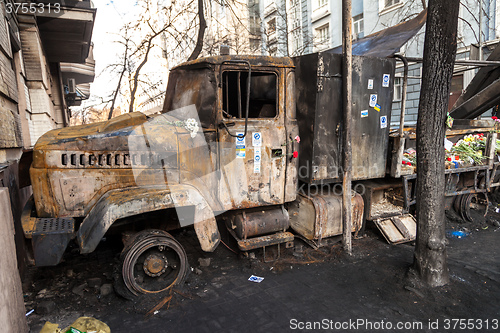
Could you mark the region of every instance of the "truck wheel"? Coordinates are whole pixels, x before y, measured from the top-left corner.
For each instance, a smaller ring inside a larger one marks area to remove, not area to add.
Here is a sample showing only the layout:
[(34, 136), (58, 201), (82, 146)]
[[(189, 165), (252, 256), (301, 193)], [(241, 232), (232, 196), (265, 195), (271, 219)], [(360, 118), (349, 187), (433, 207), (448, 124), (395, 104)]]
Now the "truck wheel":
[(137, 233), (123, 251), (120, 258), (119, 274), (115, 274), (115, 291), (126, 299), (132, 299), (142, 294), (151, 294), (160, 293), (168, 290), (175, 285), (183, 282), (186, 276), (188, 266), (188, 262), (186, 254), (182, 246), (171, 235), (164, 231), (160, 230), (147, 230)]

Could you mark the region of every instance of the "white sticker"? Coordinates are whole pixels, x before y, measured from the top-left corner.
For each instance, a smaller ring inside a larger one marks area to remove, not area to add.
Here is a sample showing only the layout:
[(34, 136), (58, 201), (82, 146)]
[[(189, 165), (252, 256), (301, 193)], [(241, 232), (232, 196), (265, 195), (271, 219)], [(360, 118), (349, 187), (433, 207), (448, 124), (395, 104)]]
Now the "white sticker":
[(373, 79), (369, 79), (368, 81), (368, 85), (367, 89), (373, 89), (373, 81), (374, 83)]
[(252, 145), (255, 147), (260, 147), (262, 144), (262, 137), (260, 132), (254, 132), (252, 136)]
[(387, 127), (387, 116), (381, 116), (380, 119), (380, 125), (382, 129)]
[(377, 103), (377, 94), (371, 94), (370, 96), (370, 100), (369, 105), (370, 107), (374, 107)]
[(245, 137), (240, 137), (239, 135), (243, 135), (245, 133), (241, 132), (237, 132), (236, 135), (238, 135), (235, 139), (236, 139), (236, 158), (245, 158), (246, 155), (245, 150)]
[(383, 74), (382, 86), (385, 87), (389, 87), (390, 81), (390, 74)]
[(261, 167), (261, 149), (260, 147), (256, 147), (255, 149), (254, 147), (254, 173), (260, 173)]
[(362, 119), (364, 117), (368, 117), (369, 113), (368, 115), (368, 110), (363, 110), (362, 109), (361, 114)]
[(251, 276), (248, 280), (249, 281), (259, 283), (260, 283), (265, 279), (262, 277), (260, 277), (252, 275)]
[(242, 145), (245, 146), (245, 137), (241, 137), (240, 135), (244, 135), (244, 133), (242, 132), (237, 132), (236, 134), (237, 136), (235, 138), (237, 147), (238, 145)]

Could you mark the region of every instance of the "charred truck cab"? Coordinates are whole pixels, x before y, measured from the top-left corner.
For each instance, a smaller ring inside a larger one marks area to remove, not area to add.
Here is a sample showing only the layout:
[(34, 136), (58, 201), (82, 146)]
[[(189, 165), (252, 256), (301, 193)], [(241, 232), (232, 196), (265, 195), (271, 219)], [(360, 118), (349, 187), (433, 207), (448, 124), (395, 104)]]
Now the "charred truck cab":
[[(151, 117), (138, 113), (129, 113), (105, 122), (53, 130), (42, 136), (36, 144), (30, 172), (34, 196), (23, 212), (24, 235), (31, 239), (35, 265), (58, 265), (70, 239), (76, 238), (81, 253), (91, 253), (107, 233), (119, 230), (128, 234), (121, 257), (120, 276), (116, 279), (117, 291), (126, 297), (165, 291), (183, 280), (189, 266), (184, 249), (167, 231), (193, 224), (201, 247), (205, 251), (214, 251), (220, 240), (217, 219), (221, 218), (242, 251), (290, 242), (297, 236), (314, 246), (321, 246), (322, 239), (342, 234), (342, 194), (335, 190), (340, 180), (343, 153), (342, 142), (341, 55), (319, 53), (295, 58), (282, 58), (243, 56), (221, 56), (204, 58), (182, 64), (171, 71), (162, 114)], [(356, 135), (353, 139), (354, 180), (362, 181), (384, 177), (387, 169), (390, 114), (395, 63), (394, 59), (354, 57), (353, 76), (354, 97), (353, 118)], [(352, 195), (353, 232), (357, 232), (363, 227), (364, 199), (353, 190)], [(155, 214), (160, 217), (154, 224), (149, 217)]]

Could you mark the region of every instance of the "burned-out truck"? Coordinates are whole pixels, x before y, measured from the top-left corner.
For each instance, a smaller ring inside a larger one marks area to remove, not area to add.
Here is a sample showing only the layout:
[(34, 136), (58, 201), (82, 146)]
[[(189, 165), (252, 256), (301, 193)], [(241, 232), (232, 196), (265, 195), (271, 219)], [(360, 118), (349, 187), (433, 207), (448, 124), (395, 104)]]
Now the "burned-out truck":
[[(222, 219), (242, 251), (289, 243), (298, 236), (314, 246), (320, 246), (322, 239), (342, 234), (342, 196), (337, 185), (341, 181), (343, 153), (342, 86), (341, 55), (324, 52), (293, 58), (278, 58), (262, 56), (217, 56), (198, 59), (177, 66), (170, 73), (163, 112), (151, 117), (137, 112), (122, 115), (108, 121), (53, 130), (41, 136), (34, 148), (30, 172), (33, 196), (24, 209), (22, 220), (25, 237), (31, 240), (34, 263), (42, 267), (59, 264), (70, 240), (75, 239), (82, 254), (91, 253), (107, 233), (116, 230), (126, 231), (127, 235), (121, 257), (117, 290), (125, 296), (162, 292), (183, 280), (189, 267), (184, 248), (166, 231), (193, 225), (203, 251), (214, 251), (220, 241), (217, 220)], [(389, 129), (395, 67), (395, 59), (354, 56), (353, 61), (353, 118), (352, 123), (353, 181), (384, 180), (388, 171), (388, 158), (391, 154)], [(372, 216), (372, 201), (379, 187), (366, 183), (368, 194), (352, 192), (353, 232), (359, 232), (367, 213)]]

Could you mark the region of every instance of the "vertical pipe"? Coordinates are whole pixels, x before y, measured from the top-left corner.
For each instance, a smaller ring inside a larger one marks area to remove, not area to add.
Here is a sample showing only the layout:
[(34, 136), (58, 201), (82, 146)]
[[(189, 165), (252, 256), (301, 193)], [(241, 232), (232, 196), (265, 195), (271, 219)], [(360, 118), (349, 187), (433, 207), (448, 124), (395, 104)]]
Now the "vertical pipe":
[(343, 136), (344, 147), (343, 180), (343, 205), (342, 209), (343, 215), (343, 245), (344, 249), (349, 255), (352, 254), (352, 216), (351, 197), (352, 177), (351, 173), (352, 169), (352, 154), (351, 137), (352, 115), (352, 49), (351, 0), (342, 0), (342, 24), (343, 36), (342, 40), (343, 48), (342, 66), (343, 116), (344, 127)]
[(408, 62), (406, 58), (400, 55), (395, 55), (395, 57), (399, 59), (403, 62), (404, 68), (403, 85), (401, 102), (401, 106), (400, 123), (399, 132), (400, 138), (403, 138), (404, 128), (405, 115), (406, 101), (407, 86), (408, 72)]
[(482, 0), (479, 0), (479, 39), (478, 43), (479, 45), (479, 61), (481, 61), (483, 60), (482, 43), (482, 8)]
[(238, 87), (238, 118), (242, 118), (242, 104), (241, 87), (241, 73), (239, 70), (237, 75)]

